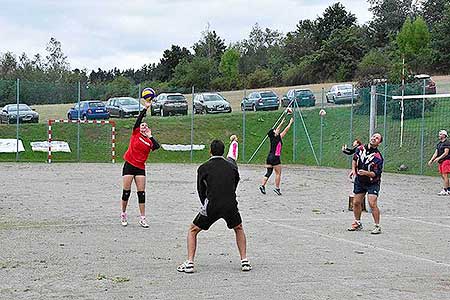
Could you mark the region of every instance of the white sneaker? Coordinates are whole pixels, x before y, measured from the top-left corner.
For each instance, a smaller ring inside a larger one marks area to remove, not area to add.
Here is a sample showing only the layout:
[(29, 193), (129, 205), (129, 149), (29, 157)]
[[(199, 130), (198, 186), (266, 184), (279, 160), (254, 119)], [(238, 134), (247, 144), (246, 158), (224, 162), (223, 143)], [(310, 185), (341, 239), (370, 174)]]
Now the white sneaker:
[(193, 273), (194, 271), (194, 263), (190, 261), (187, 260), (177, 267), (177, 271), (180, 272), (189, 273)]
[(446, 190), (442, 189), (438, 194), (440, 196), (446, 196), (450, 194), (446, 191)]
[(126, 226), (128, 225), (127, 214), (126, 212), (122, 212), (121, 215), (121, 225), (125, 227)]
[(371, 231), (371, 234), (380, 234), (381, 232), (381, 226), (379, 225), (375, 225), (374, 229)]
[(253, 269), (252, 268), (252, 267), (248, 260), (249, 259), (245, 259), (241, 260), (241, 270), (245, 272), (247, 272)]
[(139, 221), (139, 225), (144, 228), (148, 228), (149, 226), (150, 225), (146, 222), (146, 218), (141, 216)]

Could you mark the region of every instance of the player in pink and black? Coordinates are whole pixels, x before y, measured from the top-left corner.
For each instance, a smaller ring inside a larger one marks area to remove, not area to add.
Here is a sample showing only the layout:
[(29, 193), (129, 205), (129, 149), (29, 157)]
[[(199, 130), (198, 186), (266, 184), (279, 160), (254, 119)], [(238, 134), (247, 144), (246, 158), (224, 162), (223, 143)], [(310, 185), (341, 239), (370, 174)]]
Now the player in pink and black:
[(282, 132), (280, 133), (283, 124), (286, 119), (282, 119), (282, 120), (276, 129), (270, 129), (267, 135), (268, 135), (270, 142), (270, 150), (266, 160), (266, 165), (267, 171), (262, 180), (262, 184), (259, 188), (262, 194), (266, 194), (265, 186), (267, 182), (273, 171), (275, 171), (275, 187), (274, 191), (276, 194), (281, 196), (280, 186), (281, 178), (281, 162), (282, 142), (282, 138), (286, 135), (290, 128), (294, 120), (291, 118), (288, 124)]
[(352, 165), (352, 175), (354, 179), (354, 191), (353, 210), (355, 219), (348, 231), (360, 231), (363, 227), (361, 221), (362, 200), (364, 202), (365, 195), (368, 194), (368, 201), (371, 208), (375, 226), (371, 233), (373, 234), (377, 234), (381, 233), (380, 220), (380, 212), (377, 205), (377, 200), (380, 189), (381, 176), (383, 165), (383, 158), (378, 149), (379, 144), (382, 142), (382, 136), (378, 133), (374, 133), (370, 139), (370, 142), (366, 145), (360, 145), (356, 150), (353, 156)]
[(152, 135), (151, 129), (148, 127), (147, 123), (143, 123), (142, 121), (146, 114), (147, 110), (150, 106), (150, 102), (145, 102), (145, 108), (140, 113), (133, 128), (133, 131), (130, 140), (129, 146), (123, 157), (125, 161), (122, 172), (123, 180), (123, 191), (121, 205), (122, 209), (121, 216), (121, 222), (123, 226), (127, 226), (128, 222), (126, 210), (131, 191), (131, 186), (134, 179), (136, 185), (140, 214), (139, 224), (146, 229), (149, 227), (145, 217), (145, 192), (146, 178), (145, 163), (150, 152), (157, 149), (161, 146)]

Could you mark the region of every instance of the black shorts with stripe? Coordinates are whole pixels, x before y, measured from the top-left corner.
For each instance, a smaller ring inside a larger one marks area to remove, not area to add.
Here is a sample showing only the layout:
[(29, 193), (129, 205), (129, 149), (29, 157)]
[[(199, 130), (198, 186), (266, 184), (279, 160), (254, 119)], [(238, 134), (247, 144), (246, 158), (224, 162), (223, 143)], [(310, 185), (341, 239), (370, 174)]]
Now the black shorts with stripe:
[(269, 165), (273, 166), (280, 165), (281, 163), (280, 156), (276, 156), (275, 154), (271, 153), (270, 152), (266, 160), (266, 164)]
[(242, 220), (239, 211), (236, 209), (223, 214), (217, 214), (209, 215), (205, 216), (199, 213), (195, 218), (192, 223), (203, 230), (208, 230), (216, 221), (220, 219), (224, 219), (227, 224), (228, 229), (232, 229), (242, 223)]
[(122, 176), (128, 175), (139, 176), (146, 176), (146, 174), (145, 169), (141, 169), (136, 167), (125, 161), (122, 172)]

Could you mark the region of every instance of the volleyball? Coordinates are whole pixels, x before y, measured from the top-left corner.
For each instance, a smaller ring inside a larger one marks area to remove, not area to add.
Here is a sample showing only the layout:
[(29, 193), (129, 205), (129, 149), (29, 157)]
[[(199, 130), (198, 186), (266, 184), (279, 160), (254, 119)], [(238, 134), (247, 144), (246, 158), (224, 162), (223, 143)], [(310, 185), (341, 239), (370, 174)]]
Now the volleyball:
[(322, 117), (326, 115), (326, 111), (323, 109), (322, 108), (319, 112), (319, 115)]
[(143, 88), (141, 95), (144, 100), (148, 102), (150, 102), (152, 101), (155, 96), (156, 98), (156, 93), (154, 89), (150, 88), (145, 88), (144, 90)]

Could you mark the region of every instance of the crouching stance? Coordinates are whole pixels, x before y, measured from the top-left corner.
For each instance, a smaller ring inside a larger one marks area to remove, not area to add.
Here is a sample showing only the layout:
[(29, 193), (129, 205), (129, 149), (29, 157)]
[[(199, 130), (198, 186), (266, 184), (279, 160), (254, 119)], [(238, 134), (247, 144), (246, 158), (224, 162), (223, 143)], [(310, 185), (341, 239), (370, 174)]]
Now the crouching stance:
[(222, 218), (226, 221), (228, 228), (234, 230), (236, 237), (236, 241), (241, 260), (241, 271), (248, 271), (252, 268), (246, 256), (246, 238), (242, 224), (242, 220), (238, 209), (238, 205), (235, 192), (240, 178), (237, 168), (231, 164), (223, 157), (224, 151), (224, 145), (222, 141), (215, 140), (211, 143), (210, 150), (211, 158), (199, 167), (197, 173), (197, 188), (201, 204), (200, 212), (197, 214), (189, 228), (187, 238), (187, 260), (176, 269), (180, 272), (190, 273), (194, 272), (194, 258), (196, 250), (197, 240), (197, 236), (200, 231), (209, 229), (212, 224)]

